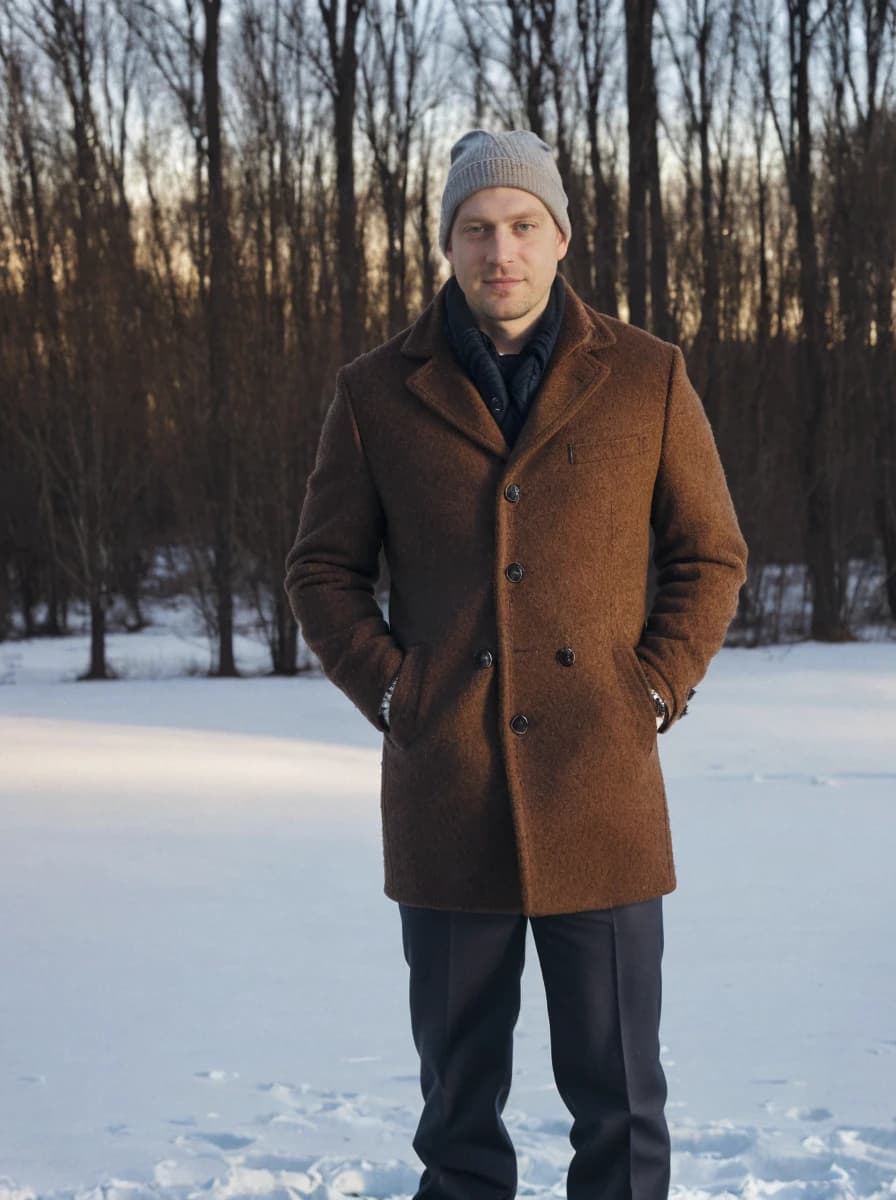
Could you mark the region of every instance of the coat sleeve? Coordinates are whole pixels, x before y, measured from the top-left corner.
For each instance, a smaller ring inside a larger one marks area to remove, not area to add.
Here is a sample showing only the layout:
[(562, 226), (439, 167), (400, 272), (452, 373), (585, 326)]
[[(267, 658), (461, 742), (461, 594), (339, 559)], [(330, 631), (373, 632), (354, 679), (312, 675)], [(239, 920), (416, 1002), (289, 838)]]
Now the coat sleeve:
[(711, 660), (723, 644), (726, 631), (736, 611), (739, 591), (745, 580), (748, 550), (739, 526), (714, 438), (700, 398), (689, 381), (681, 349), (673, 348), (660, 462), (653, 497), (651, 519), (655, 535), (654, 560), (657, 570), (657, 589), (637, 650), (649, 682), (665, 697), (671, 711), (665, 729), (682, 715), (693, 688), (703, 678)]
[(335, 395), (325, 416), (312, 472), (309, 476), (295, 541), (287, 555), (284, 585), (293, 614), (309, 647), (318, 657), (325, 675), (338, 686), (376, 728), (384, 729), (378, 713), (387, 685), (402, 663), (403, 651), (392, 635), (374, 595), (385, 520), (377, 490), (372, 479), (353, 412), (343, 369), (337, 373)]

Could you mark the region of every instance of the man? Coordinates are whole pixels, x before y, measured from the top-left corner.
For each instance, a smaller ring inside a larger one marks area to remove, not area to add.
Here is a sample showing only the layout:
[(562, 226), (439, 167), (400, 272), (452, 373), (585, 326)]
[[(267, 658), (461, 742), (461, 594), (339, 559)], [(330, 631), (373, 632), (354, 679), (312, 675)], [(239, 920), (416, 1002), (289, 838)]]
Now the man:
[[(556, 271), (571, 239), (566, 196), (549, 147), (531, 132), (471, 130), (455, 144), (442, 200), (440, 243), (455, 272), (411, 327), (339, 369), (284, 582), (296, 618), (325, 672), (384, 735), (381, 801), (386, 895), (399, 903), (424, 1106), (413, 1144), (425, 1167), (416, 1196), (440, 1200), (510, 1200), (517, 1187), (516, 1155), (501, 1115), (508, 1095), (527, 926), (530, 921), (547, 996), (554, 1077), (572, 1118), (568, 1200), (658, 1200), (669, 1193), (669, 1135), (665, 1119), (666, 1081), (659, 1059), (663, 896), (677, 886), (656, 734), (674, 726), (724, 638), (745, 573), (747, 554), (708, 422), (677, 347), (589, 308)], [(373, 596), (381, 545), (392, 575), (388, 624)], [(657, 575), (653, 604), (645, 613), (652, 530)]]

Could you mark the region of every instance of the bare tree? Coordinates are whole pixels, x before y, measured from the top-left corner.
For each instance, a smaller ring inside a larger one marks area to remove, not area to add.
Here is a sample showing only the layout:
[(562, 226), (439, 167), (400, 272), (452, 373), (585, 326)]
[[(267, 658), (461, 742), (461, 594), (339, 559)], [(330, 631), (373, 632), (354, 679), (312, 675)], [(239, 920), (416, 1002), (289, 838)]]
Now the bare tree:
[(218, 650), (217, 675), (229, 676), (237, 675), (233, 641), (234, 516), (235, 501), (234, 420), (231, 395), (230, 346), (233, 333), (231, 244), (227, 201), (225, 195), (219, 69), (219, 52), (221, 0), (202, 0), (204, 35), (202, 54), (203, 104), (208, 178), (209, 283), (206, 308), (209, 400), (208, 445), (209, 489), (213, 512), (213, 575), (217, 605)]
[(325, 48), (308, 52), (332, 98), (333, 146), (336, 162), (337, 239), (336, 270), (340, 308), (341, 361), (349, 361), (359, 353), (363, 337), (361, 293), (358, 284), (357, 198), (355, 180), (354, 143), (358, 66), (357, 42), (359, 22), (367, 0), (317, 0), (323, 25)]
[(828, 302), (819, 268), (812, 166), (813, 138), (810, 116), (810, 59), (813, 43), (828, 11), (813, 13), (813, 0), (786, 0), (786, 42), (788, 54), (788, 100), (783, 115), (778, 108), (772, 68), (772, 22), (769, 12), (760, 10), (760, 0), (750, 0), (750, 26), (758, 67), (784, 161), (789, 197), (795, 214), (801, 312), (800, 339), (801, 366), (800, 380), (805, 426), (801, 464), (806, 516), (806, 556), (812, 587), (812, 636), (821, 640), (838, 640), (845, 636), (844, 609), (847, 585), (847, 565), (838, 517), (837, 482), (833, 459), (835, 424), (832, 388), (827, 368), (825, 314)]
[(432, 235), (435, 220), (432, 196), (432, 183), (434, 144), (433, 124), (430, 111), (421, 122), (419, 144), (419, 168), (415, 204), (415, 227), (419, 242), (420, 304), (424, 307), (430, 303), (436, 293), (436, 277), (435, 250)]
[[(56, 535), (58, 511), (64, 515), (75, 553), (57, 557), (87, 599), (90, 613), (90, 659), (85, 678), (104, 679), (112, 675), (106, 659), (106, 613), (113, 585), (128, 591), (139, 625), (140, 494), (145, 476), (140, 453), (145, 442), (145, 415), (140, 357), (134, 350), (134, 298), (140, 295), (130, 206), (125, 186), (128, 111), (133, 69), (133, 48), (106, 6), (93, 11), (75, 3), (34, 1), (29, 7), (17, 9), (12, 25), (40, 54), (37, 71), (47, 74), (53, 85), (44, 102), (52, 114), (44, 131), (55, 188), (56, 232), (50, 233), (31, 112), (42, 103), (36, 92), (26, 94), (21, 57), (10, 48), (4, 54), (11, 98), (10, 133), (19, 182), (16, 204), (20, 228), (35, 249), (31, 258), (33, 285), (41, 303), (31, 311), (33, 405), (19, 411), (18, 435), (38, 465), (44, 510), (51, 535)], [(66, 269), (58, 285), (48, 264), (61, 249)]]
[(892, 98), (896, 6), (889, 0), (834, 0), (826, 26), (832, 105), (824, 139), (831, 193), (828, 214), (832, 258), (827, 271), (836, 281), (837, 339), (840, 343), (844, 369), (837, 374), (842, 409), (863, 418), (846, 425), (837, 441), (841, 456), (848, 452), (852, 463), (859, 463), (868, 429), (874, 429), (871, 497), (886, 567), (886, 584), (891, 612), (896, 613), (896, 395), (893, 382), (893, 295), (896, 260), (896, 229), (892, 201), (896, 183), (896, 123), (887, 111), (888, 92)]
[[(699, 201), (701, 240), (700, 318), (689, 363), (711, 421), (718, 420), (721, 320), (721, 253), (722, 231), (727, 225), (728, 177), (739, 58), (739, 0), (686, 0), (681, 17), (681, 28), (673, 28), (665, 5), (657, 8), (679, 80), (689, 144), (696, 142), (699, 156)], [(718, 106), (725, 99), (721, 129), (714, 132), (713, 123)]]
[[(189, 319), (180, 331), (185, 370), (180, 379), (191, 378), (197, 403), (181, 414), (181, 432), (188, 440), (178, 457), (196, 460), (175, 472), (175, 485), (192, 534), (188, 541), (194, 562), (194, 585), (200, 608), (217, 646), (211, 672), (228, 677), (237, 674), (234, 650), (235, 528), (235, 451), (236, 421), (232, 394), (233, 272), (229, 206), (226, 181), (220, 77), (220, 34), (221, 0), (183, 0), (180, 11), (173, 0), (118, 0), (132, 35), (140, 42), (180, 109), (186, 134), (193, 146), (193, 203), (183, 206), (202, 315), (204, 372), (198, 375), (193, 344), (197, 331)], [(158, 233), (160, 226), (157, 198), (149, 178), (150, 206)]]
[(300, 5), (290, 0), (240, 0), (237, 43), (234, 49), (236, 87), (231, 145), (240, 165), (240, 190), (235, 222), (242, 251), (234, 265), (244, 319), (230, 360), (243, 402), (239, 410), (238, 511), (236, 534), (247, 590), (270, 650), (273, 671), (289, 675), (297, 670), (297, 629), (282, 587), (283, 560), (295, 533), (295, 522), (319, 434), (320, 418), (340, 347), (335, 317), (335, 282), (325, 269), (333, 241), (333, 199), (321, 166), (329, 139), (326, 97), (308, 80), (307, 31)]
[(629, 170), (628, 235), (628, 278), (629, 318), (633, 324), (648, 327), (647, 299), (649, 278), (651, 327), (660, 337), (673, 337), (667, 303), (668, 285), (666, 238), (663, 216), (658, 147), (658, 106), (653, 51), (655, 0), (625, 0)]
[(423, 71), (429, 45), (437, 44), (441, 12), (436, 0), (399, 0), (386, 14), (382, 0), (369, 0), (360, 56), (363, 91), (362, 122), (370, 150), (386, 237), (386, 337), (408, 324), (407, 271), (407, 241), (411, 148), (427, 105), (434, 106), (433, 92), (425, 96)]
[(605, 83), (618, 34), (609, 27), (610, 7), (608, 0), (576, 0), (577, 25), (580, 37), (581, 61), (585, 87), (585, 122), (587, 133), (588, 156), (595, 197), (596, 227), (594, 238), (594, 279), (593, 288), (598, 308), (612, 316), (618, 316), (617, 279), (617, 183), (613, 169), (606, 164), (600, 127), (601, 111), (605, 93)]

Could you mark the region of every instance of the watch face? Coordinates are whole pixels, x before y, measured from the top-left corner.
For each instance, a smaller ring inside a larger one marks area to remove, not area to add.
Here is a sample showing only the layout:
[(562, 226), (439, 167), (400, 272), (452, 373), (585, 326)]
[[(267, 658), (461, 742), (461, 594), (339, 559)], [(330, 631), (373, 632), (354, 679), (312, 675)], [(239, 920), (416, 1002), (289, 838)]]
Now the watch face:
[(656, 716), (665, 717), (667, 710), (665, 702), (661, 696), (657, 693), (653, 692), (653, 697)]

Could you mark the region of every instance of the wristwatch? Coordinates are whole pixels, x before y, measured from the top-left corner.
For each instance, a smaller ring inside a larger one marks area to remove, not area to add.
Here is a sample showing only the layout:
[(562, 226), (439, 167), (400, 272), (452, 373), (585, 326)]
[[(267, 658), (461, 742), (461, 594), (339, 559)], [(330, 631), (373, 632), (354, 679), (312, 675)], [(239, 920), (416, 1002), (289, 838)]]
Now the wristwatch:
[(388, 731), (390, 728), (390, 703), (398, 678), (399, 672), (396, 673), (389, 684), (382, 698), (379, 710), (379, 715), (384, 729)]
[(657, 730), (661, 729), (665, 723), (668, 715), (668, 709), (665, 700), (654, 688), (650, 689), (653, 700), (657, 722)]

